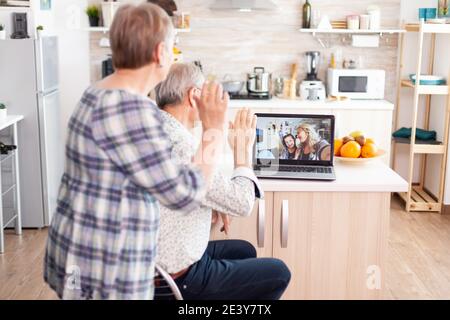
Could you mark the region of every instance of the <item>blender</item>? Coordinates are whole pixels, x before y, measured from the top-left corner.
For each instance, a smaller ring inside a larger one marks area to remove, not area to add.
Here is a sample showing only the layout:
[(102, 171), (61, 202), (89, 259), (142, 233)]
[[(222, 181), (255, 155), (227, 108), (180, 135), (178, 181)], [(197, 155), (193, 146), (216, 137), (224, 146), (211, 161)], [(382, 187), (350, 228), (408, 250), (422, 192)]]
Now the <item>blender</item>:
[(316, 51), (310, 51), (305, 53), (307, 76), (305, 80), (301, 83), (300, 90), (300, 95), (302, 99), (307, 100), (314, 101), (325, 100), (326, 96), (326, 92), (325, 87), (322, 81), (317, 77), (320, 65), (320, 52)]

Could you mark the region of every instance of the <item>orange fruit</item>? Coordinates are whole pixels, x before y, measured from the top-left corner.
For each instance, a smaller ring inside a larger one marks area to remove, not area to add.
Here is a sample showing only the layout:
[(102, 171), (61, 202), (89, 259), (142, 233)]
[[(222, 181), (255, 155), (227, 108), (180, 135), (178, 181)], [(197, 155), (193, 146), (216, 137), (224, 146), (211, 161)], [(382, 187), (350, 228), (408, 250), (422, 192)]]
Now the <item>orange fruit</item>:
[(342, 157), (351, 158), (359, 158), (361, 154), (361, 147), (358, 142), (354, 141), (350, 141), (343, 145), (340, 150), (340, 153)]
[(377, 156), (378, 152), (378, 147), (373, 143), (366, 143), (362, 148), (361, 152), (361, 156), (364, 158), (372, 158)]
[(343, 140), (341, 139), (335, 139), (334, 142), (334, 154), (335, 156), (339, 156), (340, 154), (340, 150), (343, 144)]
[(366, 138), (365, 144), (367, 144), (372, 143), (370, 144), (375, 144), (375, 141), (371, 138)]

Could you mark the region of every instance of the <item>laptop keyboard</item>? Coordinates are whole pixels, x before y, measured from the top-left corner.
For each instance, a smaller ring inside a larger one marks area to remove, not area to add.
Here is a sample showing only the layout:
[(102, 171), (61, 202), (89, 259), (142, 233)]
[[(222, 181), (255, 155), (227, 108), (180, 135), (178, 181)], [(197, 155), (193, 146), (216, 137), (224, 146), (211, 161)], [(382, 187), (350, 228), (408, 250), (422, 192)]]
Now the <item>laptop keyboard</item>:
[(291, 172), (311, 173), (323, 173), (327, 174), (327, 173), (331, 174), (332, 172), (332, 168), (328, 167), (305, 166), (280, 166), (278, 171)]

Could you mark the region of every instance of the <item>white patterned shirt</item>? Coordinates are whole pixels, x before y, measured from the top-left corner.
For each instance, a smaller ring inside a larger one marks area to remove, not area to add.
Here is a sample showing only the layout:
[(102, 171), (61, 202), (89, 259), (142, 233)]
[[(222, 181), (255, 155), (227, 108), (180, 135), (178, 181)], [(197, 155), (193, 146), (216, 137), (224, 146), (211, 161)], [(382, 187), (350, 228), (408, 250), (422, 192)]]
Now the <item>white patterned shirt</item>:
[[(188, 213), (171, 210), (161, 205), (160, 218), (160, 223), (157, 258), (157, 263), (169, 273), (176, 273), (185, 269), (201, 259), (207, 247), (210, 236), (212, 209), (227, 214), (235, 216), (247, 216), (251, 214), (256, 197), (262, 197), (262, 192), (256, 177), (250, 168), (240, 167), (235, 169), (232, 177), (216, 170), (207, 190), (205, 198), (201, 207)], [(172, 155), (173, 159), (180, 164), (187, 164), (191, 163), (199, 142), (192, 133), (177, 120), (167, 112), (162, 111), (163, 127), (170, 138), (173, 146)]]

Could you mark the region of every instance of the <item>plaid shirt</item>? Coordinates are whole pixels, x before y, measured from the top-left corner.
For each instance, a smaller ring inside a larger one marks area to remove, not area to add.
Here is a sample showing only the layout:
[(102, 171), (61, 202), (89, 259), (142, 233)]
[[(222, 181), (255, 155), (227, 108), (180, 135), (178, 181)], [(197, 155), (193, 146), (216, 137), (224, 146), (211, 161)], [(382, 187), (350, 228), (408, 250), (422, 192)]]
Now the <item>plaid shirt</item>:
[(86, 90), (69, 123), (69, 132), (66, 148), (66, 162), (59, 193), (57, 209), (50, 226), (45, 258), (44, 278), (62, 299), (152, 299), (154, 270), (159, 222), (159, 203), (175, 210), (190, 211), (197, 208), (204, 196), (200, 173), (187, 165), (177, 165), (171, 159), (171, 143), (163, 129), (159, 110), (151, 100), (122, 90), (104, 90), (91, 87)]

